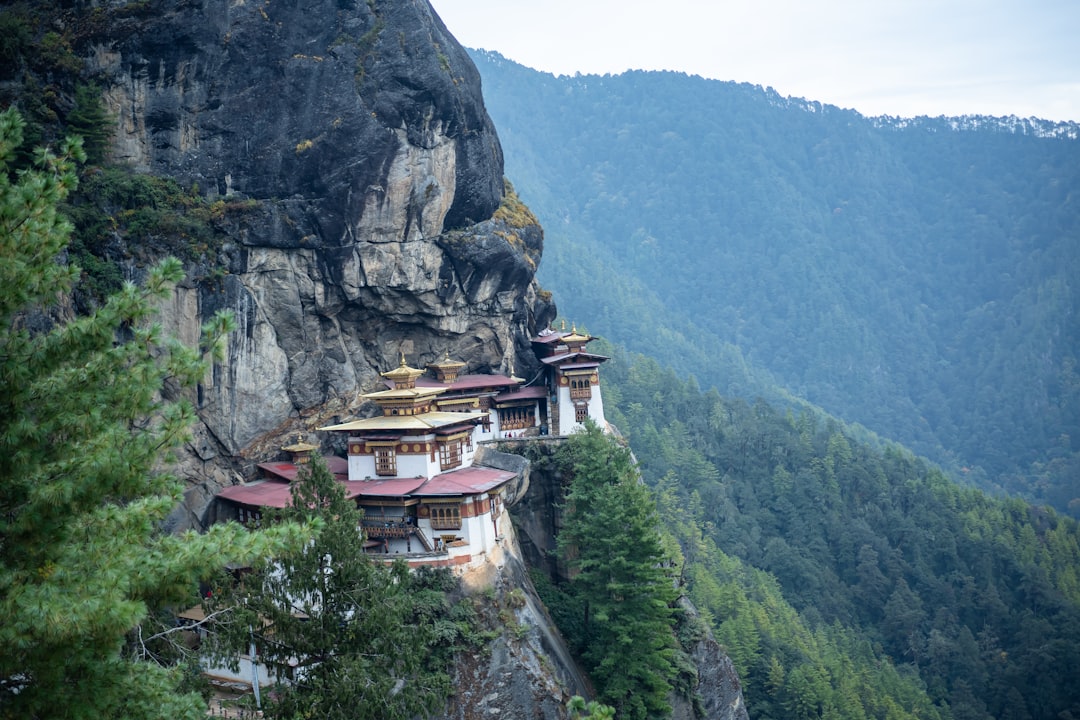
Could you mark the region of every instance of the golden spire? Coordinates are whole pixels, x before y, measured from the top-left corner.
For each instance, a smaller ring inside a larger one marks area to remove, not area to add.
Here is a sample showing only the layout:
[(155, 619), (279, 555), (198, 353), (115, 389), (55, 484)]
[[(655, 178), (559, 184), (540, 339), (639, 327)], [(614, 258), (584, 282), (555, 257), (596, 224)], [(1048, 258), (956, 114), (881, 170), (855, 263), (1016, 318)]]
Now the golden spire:
[(298, 457), (302, 457), (306, 454), (318, 449), (317, 445), (311, 444), (304, 441), (302, 433), (297, 432), (294, 444), (283, 446), (281, 449), (293, 455), (294, 459)]
[(404, 353), (402, 350), (400, 363), (399, 367), (387, 372), (381, 373), (381, 376), (394, 382), (396, 389), (414, 388), (416, 379), (425, 371), (409, 367), (406, 363)]
[(457, 378), (459, 372), (465, 367), (466, 363), (452, 360), (447, 349), (444, 358), (444, 359), (435, 363), (428, 364), (427, 367), (435, 371), (438, 380), (445, 383), (452, 384)]

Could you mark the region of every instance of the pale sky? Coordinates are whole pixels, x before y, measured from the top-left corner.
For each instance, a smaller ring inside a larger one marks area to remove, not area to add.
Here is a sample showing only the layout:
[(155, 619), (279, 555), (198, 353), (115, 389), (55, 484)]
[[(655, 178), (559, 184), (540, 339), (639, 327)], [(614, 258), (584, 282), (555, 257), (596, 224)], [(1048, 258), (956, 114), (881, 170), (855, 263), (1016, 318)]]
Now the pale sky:
[(449, 30), (466, 47), (493, 50), (520, 64), (555, 74), (605, 74), (633, 69), (668, 70), (771, 87), (782, 94), (854, 109), (865, 115), (1011, 115), (1080, 122), (1080, 0), (696, 0), (430, 0)]

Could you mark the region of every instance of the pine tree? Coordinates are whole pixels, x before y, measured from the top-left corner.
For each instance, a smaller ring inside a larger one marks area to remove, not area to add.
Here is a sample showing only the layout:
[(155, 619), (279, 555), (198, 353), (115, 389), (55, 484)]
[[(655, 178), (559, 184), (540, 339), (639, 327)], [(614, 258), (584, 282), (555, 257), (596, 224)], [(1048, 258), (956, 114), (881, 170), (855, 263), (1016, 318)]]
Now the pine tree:
[(203, 348), (187, 348), (149, 322), (155, 307), (183, 274), (179, 262), (169, 259), (151, 270), (142, 289), (130, 284), (92, 315), (54, 324), (51, 330), (32, 332), (26, 327), (49, 325), (48, 307), (71, 288), (79, 270), (59, 260), (72, 228), (56, 208), (76, 184), (75, 163), (85, 158), (79, 140), (67, 140), (56, 154), (39, 149), (37, 169), (13, 174), (8, 170), (22, 139), (23, 121), (14, 110), (0, 113), (0, 355), (0, 717), (141, 718), (199, 718), (207, 711), (201, 697), (177, 691), (177, 674), (123, 654), (125, 635), (137, 628), (151, 610), (188, 598), (200, 580), (228, 561), (248, 560), (302, 541), (302, 531), (289, 524), (269, 534), (255, 534), (225, 524), (204, 535), (168, 536), (157, 531), (160, 523), (181, 499), (181, 483), (160, 469), (168, 458), (161, 454), (181, 442), (195, 414), (189, 403), (168, 401), (163, 390), (188, 386), (204, 374), (203, 354), (215, 348), (230, 323), (223, 315), (205, 329)]
[(79, 85), (76, 89), (74, 106), (67, 116), (68, 131), (82, 138), (88, 162), (98, 165), (105, 159), (112, 134), (111, 124), (115, 121), (106, 111), (102, 101), (100, 89), (93, 85)]
[(564, 524), (558, 539), (559, 548), (574, 574), (569, 591), (585, 604), (584, 637), (578, 639), (585, 662), (602, 701), (615, 707), (620, 718), (642, 718), (670, 713), (667, 699), (675, 673), (672, 661), (675, 653), (673, 602), (676, 598), (673, 579), (666, 566), (656, 507), (647, 488), (640, 482), (628, 450), (615, 443), (590, 422), (585, 431), (567, 441), (574, 475), (567, 497)]
[(232, 593), (216, 597), (214, 608), (235, 603), (235, 613), (211, 635), (217, 657), (226, 661), (246, 651), (252, 639), (259, 649), (259, 659), (279, 683), (264, 701), (265, 716), (279, 718), (312, 717), (346, 720), (412, 718), (440, 708), (450, 693), (449, 678), (443, 670), (459, 630), (445, 619), (448, 574), (410, 573), (403, 560), (388, 567), (362, 553), (361, 512), (319, 458), (303, 469), (292, 488), (292, 505), (281, 512), (280, 519), (325, 523), (313, 542), (303, 549), (257, 567)]
[(567, 709), (571, 720), (615, 720), (615, 709), (595, 701), (586, 701), (580, 696), (574, 695), (567, 704)]

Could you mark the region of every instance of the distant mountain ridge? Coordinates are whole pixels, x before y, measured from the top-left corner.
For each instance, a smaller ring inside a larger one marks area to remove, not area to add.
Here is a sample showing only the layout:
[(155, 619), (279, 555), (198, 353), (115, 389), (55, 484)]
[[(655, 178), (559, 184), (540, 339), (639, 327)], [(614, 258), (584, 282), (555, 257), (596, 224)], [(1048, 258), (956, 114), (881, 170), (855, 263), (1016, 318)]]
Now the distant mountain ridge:
[(967, 115), (955, 117), (938, 116), (934, 117), (922, 116), (911, 118), (884, 116), (869, 118), (876, 126), (884, 128), (903, 129), (917, 128), (932, 131), (944, 130), (953, 131), (997, 131), (1043, 138), (1080, 139), (1080, 123), (1070, 121), (1066, 122), (1045, 120), (1033, 117), (1023, 118), (1014, 115), (998, 117), (977, 115)]
[(897, 440), (986, 488), (1009, 490), (1072, 512), (1080, 512), (1080, 466), (1072, 439), (1080, 436), (1080, 375), (1076, 373), (1080, 331), (1080, 146), (1078, 124), (1009, 117), (867, 118), (852, 110), (781, 96), (773, 90), (668, 72), (631, 72), (620, 75), (559, 77), (527, 69), (494, 53), (473, 51), (489, 112), (500, 132), (508, 175), (546, 229), (546, 258), (539, 277), (559, 296), (566, 317), (589, 318), (590, 331), (653, 357), (729, 394), (778, 400), (799, 396), (846, 420)]

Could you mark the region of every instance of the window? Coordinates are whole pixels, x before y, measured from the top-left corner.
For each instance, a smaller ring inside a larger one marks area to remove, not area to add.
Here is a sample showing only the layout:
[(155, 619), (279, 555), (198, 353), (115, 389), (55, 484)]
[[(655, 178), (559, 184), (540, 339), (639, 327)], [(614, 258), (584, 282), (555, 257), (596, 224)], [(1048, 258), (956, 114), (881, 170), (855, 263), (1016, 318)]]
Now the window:
[(570, 395), (571, 399), (591, 399), (591, 386), (589, 377), (582, 378), (570, 378)]
[(375, 458), (376, 474), (382, 476), (392, 476), (396, 475), (396, 457), (394, 447), (376, 447), (374, 450)]
[(584, 423), (588, 417), (588, 406), (584, 404), (575, 405), (575, 422), (580, 423)]
[(436, 505), (431, 507), (430, 518), (431, 526), (433, 530), (438, 530), (461, 529), (460, 505)]
[(500, 418), (500, 428), (503, 430), (513, 430), (529, 428), (533, 426), (535, 415), (532, 406), (525, 407), (516, 407), (504, 408), (499, 410)]
[(260, 527), (261, 525), (262, 516), (261, 511), (247, 508), (241, 506), (238, 510), (239, 520), (240, 523), (249, 527)]
[(441, 443), (439, 448), (440, 460), (440, 468), (444, 470), (460, 466), (462, 462), (461, 453), (461, 440), (457, 439), (449, 442)]

